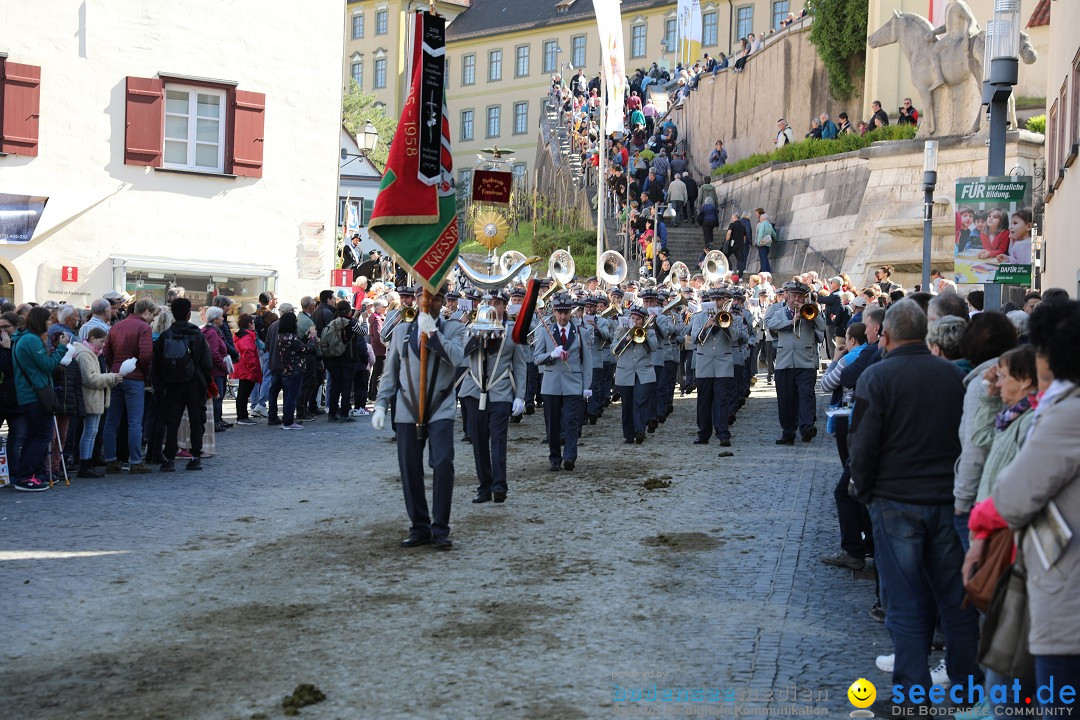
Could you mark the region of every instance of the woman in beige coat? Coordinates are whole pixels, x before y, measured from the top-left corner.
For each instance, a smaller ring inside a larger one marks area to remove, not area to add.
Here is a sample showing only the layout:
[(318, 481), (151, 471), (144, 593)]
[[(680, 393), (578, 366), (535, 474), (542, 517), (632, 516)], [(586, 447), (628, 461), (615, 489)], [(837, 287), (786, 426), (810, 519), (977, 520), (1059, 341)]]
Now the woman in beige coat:
[(84, 340), (73, 343), (70, 353), (78, 364), (81, 374), (85, 408), (84, 426), (79, 445), (79, 467), (77, 478), (102, 478), (103, 474), (94, 469), (91, 461), (95, 442), (101, 419), (110, 403), (110, 390), (122, 381), (122, 374), (106, 372), (100, 353), (106, 338), (106, 331), (99, 327), (92, 327)]
[[(1037, 698), (1044, 707), (1066, 707), (1065, 701), (1056, 692), (1065, 685), (1076, 685), (1080, 676), (1080, 354), (1080, 302), (1041, 303), (1031, 315), (1029, 329), (1031, 344), (1035, 347), (1039, 378), (1053, 376), (1053, 383), (1043, 392), (1028, 435), (1014, 461), (1001, 471), (991, 494), (995, 509), (1013, 531), (1022, 531), (1023, 559), (1026, 567), (1030, 620), (1029, 642), (1039, 686), (1049, 686), (1053, 677), (1054, 696)], [(1041, 534), (1052, 534), (1046, 528), (1048, 517), (1055, 517), (1072, 531), (1072, 537), (1065, 542), (1066, 533), (1057, 530), (1060, 552), (1047, 552), (1046, 563), (1040, 555), (1033, 527), (1042, 527)]]

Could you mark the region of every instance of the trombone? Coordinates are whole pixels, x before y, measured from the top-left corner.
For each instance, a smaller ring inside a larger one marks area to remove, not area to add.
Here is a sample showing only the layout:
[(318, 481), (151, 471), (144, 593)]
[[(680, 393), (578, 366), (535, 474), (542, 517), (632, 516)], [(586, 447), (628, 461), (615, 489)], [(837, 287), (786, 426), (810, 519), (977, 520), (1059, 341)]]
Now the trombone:
[(646, 342), (647, 338), (647, 326), (643, 325), (630, 328), (616, 343), (612, 350), (613, 354), (618, 358), (630, 347), (631, 343), (636, 344), (641, 344)]
[(800, 319), (810, 322), (814, 321), (819, 313), (819, 307), (814, 303), (807, 302), (801, 305), (795, 315), (792, 321), (792, 330), (796, 338), (801, 337), (800, 330), (798, 323)]
[(726, 330), (730, 329), (734, 321), (734, 317), (730, 310), (733, 300), (729, 298), (724, 304), (722, 309), (717, 312), (709, 313), (709, 317), (705, 324), (699, 332), (697, 337), (698, 343), (704, 343), (711, 334), (714, 326), (709, 323), (714, 323), (715, 327)]
[(409, 306), (402, 306), (391, 320), (385, 323), (380, 333), (381, 338), (384, 343), (389, 341), (395, 328), (402, 322), (410, 323), (416, 320), (417, 314), (416, 308)]

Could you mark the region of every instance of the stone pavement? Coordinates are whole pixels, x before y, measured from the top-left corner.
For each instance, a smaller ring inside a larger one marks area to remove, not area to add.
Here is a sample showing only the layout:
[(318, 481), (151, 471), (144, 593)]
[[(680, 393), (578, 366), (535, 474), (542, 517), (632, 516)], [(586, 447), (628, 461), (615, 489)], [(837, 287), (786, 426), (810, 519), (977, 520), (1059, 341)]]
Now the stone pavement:
[[(393, 445), (363, 418), (348, 426), (311, 422), (301, 433), (260, 426), (226, 431), (203, 472), (82, 480), (37, 495), (0, 490), (0, 582), (6, 603), (0, 702), (8, 718), (218, 718), (281, 717), (280, 699), (301, 682), (317, 684), (327, 700), (300, 712), (311, 718), (597, 718), (655, 712), (714, 714), (781, 712), (794, 706), (847, 714), (846, 687), (863, 675), (882, 688), (890, 679), (874, 668), (874, 656), (891, 651), (884, 627), (867, 618), (874, 586), (816, 560), (838, 544), (832, 491), (840, 470), (834, 442), (824, 431), (824, 397), (819, 405), (821, 435), (810, 445), (780, 448), (773, 389), (760, 382), (733, 429), (735, 457), (718, 458), (719, 445), (692, 446), (694, 398), (677, 399), (675, 415), (640, 447), (620, 443), (617, 405), (594, 427), (587, 427), (575, 473), (547, 473), (540, 414), (511, 427), (510, 496), (505, 505), (471, 505), (474, 477), (469, 445), (458, 442), (451, 553), (397, 548), (407, 529)], [(623, 701), (654, 685), (658, 691), (697, 688), (725, 699), (714, 704)], [(93, 553), (76, 557), (40, 556), (44, 553)]]

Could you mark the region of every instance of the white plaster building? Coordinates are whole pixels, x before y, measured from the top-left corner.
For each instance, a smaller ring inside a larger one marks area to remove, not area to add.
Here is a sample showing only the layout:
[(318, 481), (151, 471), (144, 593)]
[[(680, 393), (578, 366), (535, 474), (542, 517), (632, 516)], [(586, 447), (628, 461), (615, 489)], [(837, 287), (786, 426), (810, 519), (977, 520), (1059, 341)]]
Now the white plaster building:
[(358, 140), (343, 126), (340, 132), (340, 147), (345, 153), (340, 162), (338, 226), (344, 227), (346, 202), (354, 206), (360, 223), (358, 231), (361, 237), (360, 249), (363, 253), (378, 248), (377, 244), (368, 235), (367, 227), (382, 180), (383, 174), (367, 155)]
[(332, 2), (298, 4), (284, 0), (265, 0), (255, 12), (249, 3), (192, 0), (182, 3), (136, 3), (101, 0), (9, 0), (0, 4), (0, 151), (0, 195), (0, 210), (21, 195), (49, 198), (31, 240), (0, 239), (0, 292), (17, 301), (54, 299), (84, 306), (112, 288), (161, 299), (170, 282), (183, 285), (197, 307), (211, 294), (224, 293), (249, 301), (267, 288), (290, 300), (327, 286), (334, 258), (338, 146), (333, 138), (340, 133), (341, 9)]

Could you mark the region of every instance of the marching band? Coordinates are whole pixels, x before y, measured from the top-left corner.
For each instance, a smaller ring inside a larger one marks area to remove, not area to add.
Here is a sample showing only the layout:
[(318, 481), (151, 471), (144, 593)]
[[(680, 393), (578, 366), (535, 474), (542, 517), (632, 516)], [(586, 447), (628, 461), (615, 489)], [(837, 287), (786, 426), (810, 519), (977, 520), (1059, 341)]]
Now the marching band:
[[(464, 287), (435, 294), (428, 313), (420, 313), (415, 304), (417, 289), (401, 291), (402, 309), (388, 317), (382, 334), (389, 350), (372, 423), (380, 430), (387, 412), (393, 413), (407, 510), (412, 526), (403, 547), (432, 543), (448, 549), (450, 497), (452, 492), (455, 400), (460, 403), (465, 440), (471, 443), (478, 484), (473, 503), (505, 502), (508, 494), (507, 461), (508, 426), (543, 408), (549, 471), (574, 471), (582, 426), (595, 425), (612, 402), (620, 402), (622, 434), (626, 444), (642, 444), (674, 411), (674, 393), (681, 374), (683, 394), (696, 390), (696, 445), (708, 444), (714, 436), (723, 448), (732, 447), (732, 427), (755, 382), (759, 351), (775, 376), (781, 445), (793, 445), (797, 434), (807, 443), (817, 435), (814, 388), (826, 323), (811, 287), (798, 280), (787, 283), (776, 298), (769, 282), (749, 288), (734, 284), (726, 258), (719, 252), (708, 253), (697, 275), (678, 262), (664, 280), (628, 280), (626, 260), (616, 251), (602, 254), (597, 275), (577, 285), (573, 257), (562, 249), (549, 258), (548, 278), (536, 280), (532, 306), (527, 303), (528, 258), (503, 256), (497, 275), (482, 275), (460, 260), (456, 283)], [(418, 431), (419, 335), (424, 335), (434, 356), (427, 381), (426, 435)], [(424, 491), (422, 456), (425, 441), (434, 475), (433, 514), (429, 517)]]

